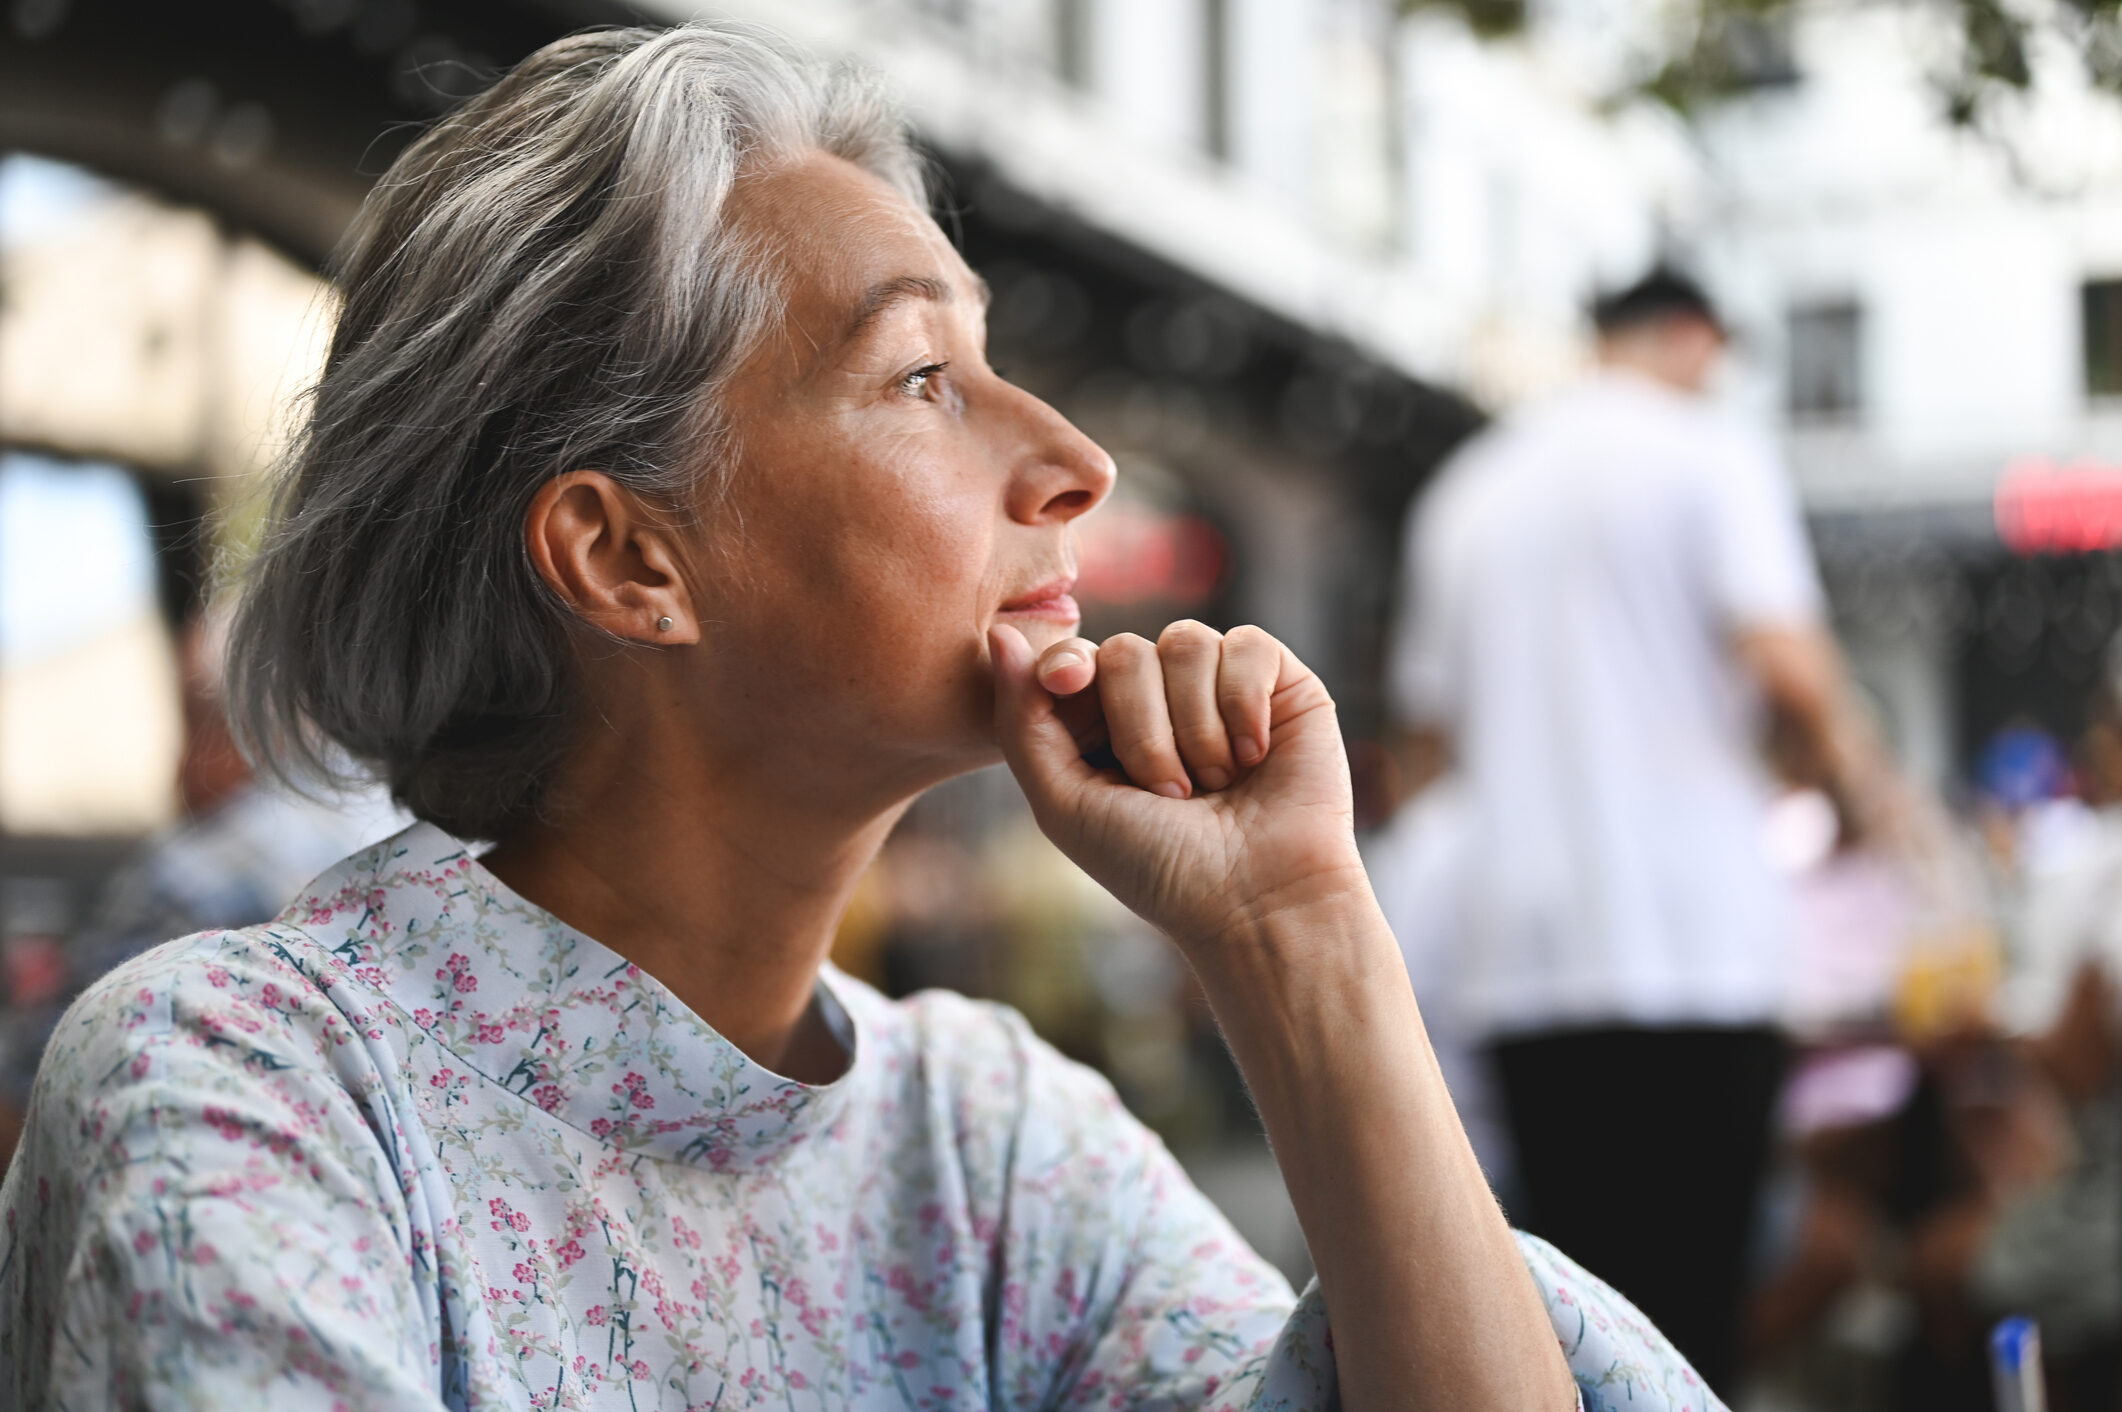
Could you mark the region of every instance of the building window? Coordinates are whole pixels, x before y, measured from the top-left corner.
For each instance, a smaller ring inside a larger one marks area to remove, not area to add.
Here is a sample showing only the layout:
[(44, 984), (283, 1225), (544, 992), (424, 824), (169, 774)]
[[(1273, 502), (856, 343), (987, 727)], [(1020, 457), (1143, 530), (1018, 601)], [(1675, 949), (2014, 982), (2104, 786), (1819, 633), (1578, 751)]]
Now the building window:
[(1790, 311), (1787, 378), (1789, 411), (1794, 421), (1853, 421), (1862, 409), (1862, 316), (1855, 302), (1840, 301), (1796, 306)]
[(970, 0), (919, 0), (921, 8), (948, 26), (959, 29), (966, 29), (972, 22), (972, 8)]
[(1756, 14), (1741, 12), (1727, 15), (1712, 23), (1702, 42), (1704, 50), (1721, 60), (1726, 79), (1739, 91), (1786, 87), (1798, 83), (1800, 74), (1795, 55), (1792, 18), (1786, 13)]
[(1232, 0), (1202, 0), (1203, 81), (1202, 92), (1204, 105), (1203, 122), (1204, 145), (1210, 156), (1226, 162), (1233, 155), (1230, 12)]
[(2082, 291), (2083, 347), (2085, 385), (2088, 395), (2100, 397), (2122, 396), (2122, 279), (2105, 279), (2085, 282)]
[(1395, 8), (1350, 0), (1338, 0), (1324, 8), (1313, 52), (1312, 184), (1321, 224), (1349, 248), (1375, 253), (1399, 249), (1403, 213), (1400, 82)]
[(1054, 0), (1052, 11), (1055, 69), (1064, 82), (1078, 89), (1089, 89), (1092, 85), (1091, 40), (1092, 0)]

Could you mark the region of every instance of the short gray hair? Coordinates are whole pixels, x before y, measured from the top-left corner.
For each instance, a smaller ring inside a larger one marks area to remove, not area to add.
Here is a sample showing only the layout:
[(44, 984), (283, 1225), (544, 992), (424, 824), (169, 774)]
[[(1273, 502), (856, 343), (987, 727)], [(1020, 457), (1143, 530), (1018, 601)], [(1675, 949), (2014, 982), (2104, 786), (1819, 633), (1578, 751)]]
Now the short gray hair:
[(730, 227), (726, 202), (740, 177), (813, 149), (854, 161), (925, 206), (923, 167), (896, 112), (872, 79), (799, 56), (757, 30), (698, 24), (582, 33), (549, 45), (413, 142), (371, 193), (336, 262), (345, 301), (305, 428), (283, 471), (261, 548), (246, 568), (230, 663), (231, 714), (253, 759), (286, 782), (341, 778), (345, 756), (379, 774), (409, 812), (464, 838), (497, 838), (534, 817), (580, 717), (571, 651), (575, 621), (534, 572), (523, 542), (523, 518), (539, 486), (570, 469), (595, 468), (679, 513), (704, 503), (728, 457), (731, 434), (718, 405), (723, 384), (784, 310), (762, 251)]

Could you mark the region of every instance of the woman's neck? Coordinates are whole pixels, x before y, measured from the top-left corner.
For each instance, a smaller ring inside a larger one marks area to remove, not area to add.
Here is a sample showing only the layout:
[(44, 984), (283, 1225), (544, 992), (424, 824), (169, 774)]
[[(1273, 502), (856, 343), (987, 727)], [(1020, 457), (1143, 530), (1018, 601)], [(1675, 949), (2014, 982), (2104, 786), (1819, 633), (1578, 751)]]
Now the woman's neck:
[(831, 799), (767, 770), (644, 749), (599, 748), (592, 742), (562, 773), (554, 811), (559, 822), (530, 825), (497, 844), (481, 861), (512, 889), (641, 967), (750, 1058), (787, 1077), (819, 1083), (837, 1077), (846, 1060), (813, 1003), (817, 976), (854, 889), (909, 800), (865, 807)]

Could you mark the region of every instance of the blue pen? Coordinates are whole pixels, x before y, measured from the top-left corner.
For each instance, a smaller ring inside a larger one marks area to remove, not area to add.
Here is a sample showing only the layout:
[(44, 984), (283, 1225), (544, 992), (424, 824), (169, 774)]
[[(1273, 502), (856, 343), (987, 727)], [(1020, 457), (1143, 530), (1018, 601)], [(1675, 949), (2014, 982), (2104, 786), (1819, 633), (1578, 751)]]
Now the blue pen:
[(2031, 1318), (2012, 1317), (2000, 1321), (1992, 1330), (1989, 1342), (1990, 1359), (1997, 1412), (2048, 1412), (2041, 1362), (2038, 1326)]

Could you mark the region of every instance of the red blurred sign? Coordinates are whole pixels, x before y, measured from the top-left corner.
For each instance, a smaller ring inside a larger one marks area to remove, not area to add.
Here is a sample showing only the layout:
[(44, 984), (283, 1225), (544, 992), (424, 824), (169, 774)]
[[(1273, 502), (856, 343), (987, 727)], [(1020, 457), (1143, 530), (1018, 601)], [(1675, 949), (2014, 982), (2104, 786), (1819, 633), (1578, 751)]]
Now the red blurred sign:
[(9, 1003), (17, 1007), (31, 1007), (59, 997), (65, 989), (68, 971), (63, 949), (57, 937), (38, 934), (23, 934), (7, 938), (0, 948), (0, 980), (4, 980), (4, 993)]
[(1197, 607), (1211, 600), (1222, 585), (1229, 556), (1223, 535), (1207, 520), (1188, 514), (1166, 514), (1134, 501), (1115, 501), (1084, 521), (1080, 533), (1079, 597), (1110, 605), (1127, 606), (1156, 600), (1183, 610)]
[(2062, 465), (2047, 457), (2032, 456), (2013, 462), (1997, 483), (1993, 504), (1995, 523), (2001, 538), (2009, 548), (2021, 554), (2090, 552), (2122, 546), (2122, 467), (2085, 458)]

